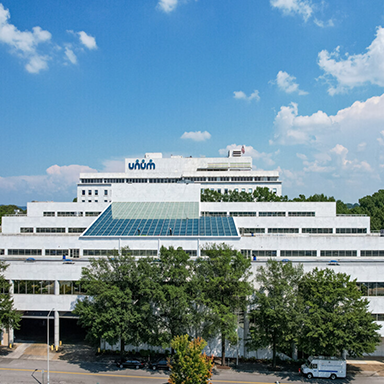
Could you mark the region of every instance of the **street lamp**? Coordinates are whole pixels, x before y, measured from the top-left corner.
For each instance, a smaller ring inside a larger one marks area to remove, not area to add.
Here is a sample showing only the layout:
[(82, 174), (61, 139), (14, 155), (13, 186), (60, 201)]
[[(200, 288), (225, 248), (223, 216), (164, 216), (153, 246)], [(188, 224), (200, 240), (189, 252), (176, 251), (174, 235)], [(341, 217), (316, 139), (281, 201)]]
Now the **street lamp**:
[(54, 308), (52, 308), (49, 312), (47, 316), (47, 384), (49, 384), (49, 346), (49, 318), (52, 311), (54, 311)]

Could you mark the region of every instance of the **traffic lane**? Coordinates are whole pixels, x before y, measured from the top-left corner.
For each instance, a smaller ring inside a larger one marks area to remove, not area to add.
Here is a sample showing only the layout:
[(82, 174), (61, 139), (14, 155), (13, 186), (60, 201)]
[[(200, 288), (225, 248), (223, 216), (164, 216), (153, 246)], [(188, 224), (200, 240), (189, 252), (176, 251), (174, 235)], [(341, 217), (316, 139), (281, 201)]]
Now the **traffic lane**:
[[(82, 368), (75, 364), (63, 361), (50, 362), (50, 378), (51, 384), (57, 383), (90, 384), (102, 384), (138, 383), (142, 384), (155, 383), (163, 384), (167, 383), (168, 377), (168, 372), (156, 372), (146, 370), (118, 369), (109, 370), (107, 366), (102, 367), (101, 364), (87, 363), (88, 369)], [(258, 384), (262, 383), (269, 384), (278, 381), (282, 384), (293, 384), (307, 382), (319, 384), (331, 382), (327, 379), (315, 379), (309, 380), (296, 374), (287, 375), (283, 373), (279, 375), (229, 371), (225, 370), (214, 373), (212, 382), (215, 384), (227, 383), (242, 384)], [(19, 359), (15, 360), (5, 359), (0, 359), (0, 383), (31, 383), (42, 382), (42, 374), (41, 369), (46, 370), (46, 362), (39, 360), (25, 360)], [(340, 379), (336, 380), (339, 384), (346, 383), (370, 383), (374, 382), (381, 383), (382, 378), (376, 378), (354, 377), (356, 378)], [(36, 379), (31, 378), (33, 374)]]

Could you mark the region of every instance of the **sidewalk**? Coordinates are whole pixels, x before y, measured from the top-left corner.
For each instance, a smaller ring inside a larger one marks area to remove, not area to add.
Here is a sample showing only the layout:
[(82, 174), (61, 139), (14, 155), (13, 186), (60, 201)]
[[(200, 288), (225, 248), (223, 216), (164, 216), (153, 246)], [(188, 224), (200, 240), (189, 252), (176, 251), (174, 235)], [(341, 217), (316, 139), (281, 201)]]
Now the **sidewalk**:
[(352, 374), (366, 376), (368, 377), (373, 376), (377, 376), (384, 377), (384, 357), (366, 357), (363, 359), (347, 359), (347, 372)]

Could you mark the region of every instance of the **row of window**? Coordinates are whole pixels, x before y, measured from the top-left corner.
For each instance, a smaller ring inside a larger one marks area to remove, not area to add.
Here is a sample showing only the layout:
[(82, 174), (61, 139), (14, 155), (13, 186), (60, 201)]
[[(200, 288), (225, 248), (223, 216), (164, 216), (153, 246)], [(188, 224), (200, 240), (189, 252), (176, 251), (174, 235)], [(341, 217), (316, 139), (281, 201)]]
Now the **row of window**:
[(37, 227), (35, 232), (33, 227), (21, 227), (20, 229), (20, 233), (77, 233), (75, 234), (82, 233), (87, 229), (84, 227), (80, 227), (68, 228), (68, 231), (66, 232), (66, 228), (62, 227)]
[[(367, 228), (336, 228), (336, 234), (363, 234), (367, 233)], [(302, 228), (301, 233), (314, 234), (333, 234), (333, 228)], [(288, 233), (300, 233), (300, 229), (298, 228), (268, 228), (268, 233), (274, 233), (272, 234), (281, 233), (281, 234)], [(239, 228), (240, 233), (241, 235), (246, 234), (265, 233), (265, 228)]]
[[(348, 257), (357, 256), (357, 250), (320, 250), (320, 256), (325, 257)], [(17, 256), (41, 256), (43, 253), (41, 249), (8, 249), (8, 255)], [(283, 257), (296, 256), (317, 256), (317, 250), (281, 250), (279, 255)], [(83, 249), (83, 256), (105, 256), (113, 254), (116, 250), (98, 249)], [(44, 254), (47, 256), (69, 256), (69, 249), (45, 249)], [(360, 250), (360, 257), (384, 257), (384, 250)], [(133, 256), (157, 256), (157, 250), (129, 250), (129, 254)], [(260, 254), (257, 252), (265, 252), (262, 250), (241, 250), (242, 253), (249, 256), (277, 256), (277, 251), (268, 251), (274, 254)], [(80, 257), (80, 249), (71, 249), (70, 257)], [(197, 250), (184, 250), (191, 256), (197, 256)], [(0, 248), (0, 255), (5, 255), (5, 250)]]
[(200, 177), (169, 178), (115, 178), (93, 179), (82, 179), (80, 180), (82, 184), (86, 184), (121, 183), (176, 183), (182, 181), (186, 181), (203, 182), (208, 181), (212, 182), (221, 181), (247, 182), (258, 181), (278, 181), (278, 177), (204, 177), (200, 176)]
[(371, 317), (372, 315), (374, 321), (384, 321), (384, 314), (371, 314)]
[[(254, 250), (244, 249), (240, 252), (248, 257), (263, 256), (277, 256), (279, 251), (281, 257), (317, 257), (319, 251), (315, 250), (279, 250), (281, 251), (273, 250), (267, 250), (269, 251), (261, 250)], [(343, 257), (350, 257), (357, 256), (357, 250), (320, 250), (320, 257), (336, 257), (334, 258)], [(384, 251), (361, 251), (361, 257), (363, 252), (384, 252)]]
[[(88, 192), (88, 196), (93, 196), (91, 195), (97, 196), (99, 195), (99, 191), (97, 190), (93, 190), (89, 189)], [(108, 196), (108, 190), (104, 190), (104, 196)], [(86, 194), (86, 190), (82, 190), (82, 196), (85, 196)]]
[[(67, 212), (59, 211), (57, 213), (57, 217), (81, 217), (85, 216), (88, 217), (92, 217), (99, 216), (101, 212), (100, 211), (74, 212)], [(43, 212), (43, 216), (46, 217), (54, 217), (56, 216), (56, 212), (52, 211), (48, 211), (50, 212)]]
[[(8, 249), (8, 255), (19, 256), (41, 256), (43, 252), (41, 249)], [(112, 255), (117, 250), (109, 249), (83, 249), (83, 256), (105, 256)], [(129, 250), (127, 253), (135, 257), (141, 256), (142, 257), (152, 257), (158, 255), (158, 250), (153, 250), (146, 249), (142, 250)], [(68, 256), (70, 252), (69, 253), (69, 249), (45, 249), (44, 253), (46, 257), (47, 256)], [(78, 249), (71, 249), (70, 257), (79, 257), (79, 253), (80, 253)], [(193, 257), (197, 256), (197, 250), (183, 250), (188, 254)], [(4, 249), (0, 249), (0, 254), (4, 255)]]
[[(52, 280), (13, 280), (13, 290), (14, 294), (46, 294), (55, 295), (55, 282)], [(66, 295), (82, 295), (86, 294), (84, 288), (82, 288), (80, 282), (76, 281), (59, 281), (59, 294)]]
[[(214, 211), (203, 211), (201, 216), (221, 216), (242, 217), (257, 217), (257, 211), (248, 212), (242, 211), (238, 212), (234, 212), (218, 211), (220, 212)], [(275, 212), (267, 211), (259, 211), (259, 217), (285, 217), (287, 212), (281, 211)], [(288, 217), (314, 217), (316, 212), (308, 211), (303, 211), (301, 212), (288, 212)]]

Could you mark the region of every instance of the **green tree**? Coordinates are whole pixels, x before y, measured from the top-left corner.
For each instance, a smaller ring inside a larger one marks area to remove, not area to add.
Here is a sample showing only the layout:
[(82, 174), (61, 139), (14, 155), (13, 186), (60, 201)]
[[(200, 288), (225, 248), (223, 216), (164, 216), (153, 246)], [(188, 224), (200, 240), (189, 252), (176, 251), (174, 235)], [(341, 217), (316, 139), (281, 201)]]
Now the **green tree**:
[(351, 280), (349, 275), (342, 273), (337, 273), (330, 269), (319, 270), (317, 268), (304, 276), (300, 283), (299, 291), (303, 301), (303, 316), (302, 325), (299, 337), (299, 349), (308, 354), (312, 354), (334, 356), (341, 355), (344, 349), (351, 356), (361, 356), (365, 353), (372, 353), (380, 340), (380, 336), (377, 331), (380, 327), (373, 320), (368, 308), (368, 300), (364, 298), (358, 289), (355, 280)]
[(253, 195), (253, 201), (260, 202), (275, 202), (288, 201), (288, 197), (286, 196), (280, 196), (275, 193), (270, 191), (268, 187), (258, 187), (254, 190)]
[(0, 226), (2, 220), (1, 220), (4, 215), (12, 215), (18, 213), (22, 214), (26, 214), (26, 210), (24, 210), (21, 208), (15, 205), (0, 205)]
[(207, 344), (203, 339), (199, 338), (189, 341), (187, 334), (182, 336), (178, 336), (173, 339), (171, 343), (172, 348), (175, 349), (176, 353), (170, 366), (171, 368), (171, 372), (168, 383), (173, 384), (208, 384), (212, 376), (213, 357), (208, 357), (205, 353), (201, 354)]
[(272, 347), (273, 357), (273, 367), (276, 367), (276, 356), (277, 352), (289, 354), (292, 344), (297, 342), (297, 331), (299, 326), (300, 316), (300, 300), (298, 296), (298, 289), (300, 280), (303, 275), (303, 267), (301, 264), (295, 267), (289, 262), (285, 263), (274, 260), (268, 260), (265, 267), (262, 266), (258, 268), (255, 281), (258, 288), (254, 293), (254, 298), (251, 305), (252, 309), (249, 314), (250, 324), (250, 339), (247, 344), (251, 348), (256, 350), (260, 348)]
[(21, 314), (15, 310), (13, 304), (13, 300), (9, 292), (10, 290), (10, 286), (9, 282), (5, 279), (3, 274), (8, 266), (4, 262), (0, 260), (0, 328), (8, 328), (19, 329), (19, 325), (21, 318)]
[(203, 337), (207, 338), (211, 337), (220, 336), (222, 347), (222, 365), (225, 365), (225, 354), (226, 342), (235, 343), (237, 339), (237, 312), (246, 309), (248, 296), (252, 293), (252, 288), (249, 280), (251, 263), (250, 259), (223, 243), (224, 244), (213, 244), (204, 248), (202, 252), (203, 257), (196, 260), (196, 271), (199, 281), (201, 292), (199, 299), (205, 309), (205, 319)]
[(153, 278), (151, 264), (148, 260), (136, 260), (128, 254), (127, 249), (119, 254), (92, 260), (89, 267), (83, 268), (81, 282), (87, 293), (86, 297), (76, 303), (74, 313), (79, 315), (79, 323), (86, 328), (88, 340), (98, 340), (102, 338), (112, 345), (120, 340), (121, 355), (123, 354), (125, 345), (130, 344), (137, 345), (147, 342), (152, 342), (152, 331), (154, 316), (153, 300), (159, 288)]
[(161, 247), (160, 253), (159, 262), (155, 263), (153, 272), (158, 286), (156, 306), (157, 329), (156, 333), (158, 339), (156, 344), (164, 346), (169, 346), (172, 339), (176, 336), (187, 333), (194, 317), (194, 293), (191, 288), (194, 280), (192, 264), (190, 257), (181, 247), (175, 249), (172, 247)]

